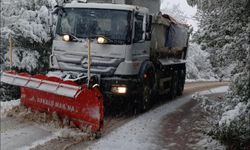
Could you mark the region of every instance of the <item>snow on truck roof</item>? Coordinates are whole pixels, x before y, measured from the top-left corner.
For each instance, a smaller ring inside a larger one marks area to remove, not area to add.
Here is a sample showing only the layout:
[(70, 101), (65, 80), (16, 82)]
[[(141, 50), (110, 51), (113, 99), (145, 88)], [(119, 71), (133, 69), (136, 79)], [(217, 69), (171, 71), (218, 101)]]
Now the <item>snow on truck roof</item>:
[(73, 3), (68, 3), (64, 5), (64, 8), (91, 8), (102, 9), (106, 9), (123, 10), (127, 10), (131, 11), (136, 10), (143, 13), (149, 13), (149, 10), (147, 8), (139, 6), (123, 4), (119, 4), (103, 3), (85, 3), (71, 2)]

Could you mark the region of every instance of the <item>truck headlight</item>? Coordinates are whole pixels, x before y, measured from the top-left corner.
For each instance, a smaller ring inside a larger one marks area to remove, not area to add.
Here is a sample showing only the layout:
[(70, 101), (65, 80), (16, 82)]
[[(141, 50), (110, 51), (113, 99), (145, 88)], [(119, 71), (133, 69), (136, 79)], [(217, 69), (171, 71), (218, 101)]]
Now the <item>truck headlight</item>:
[(69, 42), (71, 38), (70, 35), (64, 35), (63, 37), (63, 41)]
[(97, 39), (97, 43), (100, 44), (104, 44), (108, 43), (108, 40), (104, 37), (98, 37)]
[(127, 87), (124, 85), (112, 85), (111, 92), (115, 93), (116, 94), (126, 94), (127, 92)]

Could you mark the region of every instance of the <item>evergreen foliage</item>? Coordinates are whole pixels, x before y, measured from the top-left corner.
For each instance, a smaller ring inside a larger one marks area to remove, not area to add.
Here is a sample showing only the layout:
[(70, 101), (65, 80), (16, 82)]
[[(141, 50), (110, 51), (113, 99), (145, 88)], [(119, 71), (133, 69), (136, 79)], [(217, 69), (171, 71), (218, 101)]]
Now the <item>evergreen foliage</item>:
[[(38, 72), (41, 73), (45, 73), (48, 68), (48, 62), (51, 49), (51, 29), (50, 25), (52, 21), (51, 17), (49, 12), (56, 3), (54, 0), (1, 0), (1, 22), (0, 26), (1, 34), (1, 42), (0, 46), (1, 52), (1, 58), (0, 60), (1, 70), (6, 70), (10, 68), (9, 49), (9, 36), (11, 33), (13, 52), (13, 69), (17, 70), (20, 72), (29, 72), (34, 74)], [(18, 89), (8, 85), (1, 84), (0, 91), (0, 99), (4, 100), (16, 98), (18, 97)]]
[(228, 149), (244, 149), (250, 146), (250, 72), (250, 0), (239, 0), (235, 1), (231, 0), (220, 1), (216, 0), (211, 0), (207, 1), (201, 0), (187, 0), (190, 5), (192, 6), (196, 5), (199, 10), (197, 17), (200, 22), (200, 30), (195, 34), (194, 38), (197, 43), (201, 44), (204, 50), (208, 51), (210, 54), (210, 58), (212, 65), (216, 68), (216, 72), (222, 76), (227, 76), (229, 75), (225, 68), (231, 68), (232, 84), (225, 100), (221, 108), (221, 113), (219, 119), (215, 121), (214, 126), (210, 134), (211, 135), (227, 145), (228, 145)]

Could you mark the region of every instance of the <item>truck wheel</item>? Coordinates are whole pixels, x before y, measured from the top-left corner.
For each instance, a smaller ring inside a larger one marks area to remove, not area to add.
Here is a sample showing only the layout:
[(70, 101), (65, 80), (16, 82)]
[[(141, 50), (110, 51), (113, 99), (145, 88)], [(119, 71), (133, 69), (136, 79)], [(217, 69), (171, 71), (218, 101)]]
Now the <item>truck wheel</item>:
[(171, 87), (169, 95), (170, 99), (174, 99), (177, 95), (178, 83), (178, 72), (176, 69), (174, 72), (173, 70), (172, 76)]
[(140, 112), (144, 112), (149, 109), (152, 101), (152, 87), (151, 87), (147, 84), (143, 86), (142, 94), (141, 98), (141, 102), (139, 108), (140, 106)]
[(180, 96), (183, 94), (184, 87), (185, 81), (185, 71), (183, 70), (179, 70), (178, 73), (179, 82), (178, 83), (177, 95)]
[(141, 73), (142, 85), (141, 83), (142, 87), (140, 93), (139, 101), (137, 105), (137, 112), (141, 113), (144, 112), (149, 109), (152, 103), (152, 98), (154, 91), (153, 92), (155, 81), (155, 71), (153, 66), (150, 62), (144, 69), (143, 73)]

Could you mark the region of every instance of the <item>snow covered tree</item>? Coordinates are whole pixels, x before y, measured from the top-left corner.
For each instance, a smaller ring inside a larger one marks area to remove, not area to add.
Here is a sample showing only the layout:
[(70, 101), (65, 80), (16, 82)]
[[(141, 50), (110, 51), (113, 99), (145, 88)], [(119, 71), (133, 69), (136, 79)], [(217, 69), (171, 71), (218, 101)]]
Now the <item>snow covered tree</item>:
[(14, 67), (31, 72), (32, 71), (42, 71), (46, 66), (48, 64), (45, 58), (48, 54), (50, 45), (51, 34), (50, 21), (50, 14), (49, 10), (57, 3), (53, 0), (2, 0), (1, 3), (1, 49), (3, 49), (1, 56), (5, 63), (6, 68), (9, 64), (9, 57), (5, 54), (8, 50), (8, 38), (10, 33), (12, 35), (14, 51), (14, 57), (13, 59), (14, 63)]
[(187, 59), (187, 63), (186, 65), (187, 69), (187, 73), (186, 78), (189, 79), (197, 79), (195, 80), (204, 79), (208, 80), (212, 79), (216, 79), (218, 78), (217, 76), (213, 71), (213, 69), (211, 63), (209, 59), (210, 55), (208, 52), (201, 50), (200, 45), (198, 45), (195, 43), (190, 43), (189, 46)]
[(210, 59), (213, 65), (216, 69), (215, 71), (222, 76), (232, 76), (232, 83), (229, 91), (226, 97), (226, 100), (223, 105), (220, 118), (211, 133), (215, 137), (230, 146), (229, 149), (240, 149), (249, 146), (250, 140), (250, 87), (250, 20), (250, 0), (241, 0), (237, 1), (227, 0), (224, 1), (212, 0), (207, 1), (203, 0), (187, 0), (190, 5), (192, 6), (196, 5), (199, 9), (198, 16), (200, 23), (200, 28), (194, 38), (204, 49), (210, 53)]
[[(1, 22), (0, 26), (1, 34), (1, 42), (0, 46), (1, 52), (0, 62), (1, 68), (1, 72), (4, 68), (8, 69), (10, 65), (9, 52), (9, 35), (11, 34), (13, 46), (13, 69), (21, 71), (27, 71), (33, 73), (39, 72), (40, 73), (45, 72), (48, 68), (48, 63), (51, 46), (51, 41), (50, 14), (49, 10), (51, 10), (56, 4), (56, 0), (1, 0), (1, 10), (0, 14)], [(0, 99), (6, 98), (6, 95), (11, 95), (15, 97), (16, 90), (9, 86), (5, 85), (1, 85), (0, 90)], [(7, 92), (8, 94), (4, 94)]]
[[(213, 67), (217, 68), (216, 72), (222, 76), (230, 77), (230, 72), (233, 71), (237, 64), (242, 63), (243, 66), (246, 64), (246, 60), (248, 43), (248, 33), (249, 13), (249, 9), (247, 5), (249, 5), (247, 0), (233, 1), (223, 1), (212, 0), (208, 1), (196, 0), (187, 0), (191, 5), (196, 3), (199, 9), (198, 18), (200, 22), (200, 28), (193, 38), (207, 51), (211, 54), (211, 60)], [(238, 69), (243, 68), (241, 67), (237, 67)], [(243, 70), (238, 70), (239, 72)]]

